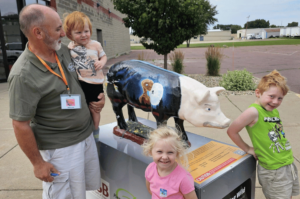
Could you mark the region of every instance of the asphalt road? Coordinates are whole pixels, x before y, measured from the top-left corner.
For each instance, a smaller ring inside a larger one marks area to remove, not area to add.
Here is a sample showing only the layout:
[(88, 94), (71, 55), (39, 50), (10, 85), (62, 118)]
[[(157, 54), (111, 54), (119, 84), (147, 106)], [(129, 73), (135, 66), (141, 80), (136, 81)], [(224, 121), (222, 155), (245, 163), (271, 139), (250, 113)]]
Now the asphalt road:
[[(262, 46), (226, 48), (222, 48), (223, 57), (221, 63), (220, 73), (223, 74), (230, 70), (242, 70), (245, 68), (255, 76), (260, 78), (275, 69), (277, 69), (281, 74), (287, 78), (289, 87), (293, 92), (300, 93), (300, 46), (294, 45), (281, 45), (276, 46)], [(179, 48), (185, 55), (184, 63), (185, 67), (185, 74), (206, 74), (206, 65), (205, 52), (207, 48)], [(127, 55), (123, 55), (108, 61), (107, 66), (109, 66), (120, 61), (126, 60), (137, 59), (139, 54), (144, 53), (145, 60), (159, 66), (163, 66), (163, 55), (159, 55), (152, 50), (133, 50)], [(169, 64), (168, 67), (171, 71), (171, 67)]]

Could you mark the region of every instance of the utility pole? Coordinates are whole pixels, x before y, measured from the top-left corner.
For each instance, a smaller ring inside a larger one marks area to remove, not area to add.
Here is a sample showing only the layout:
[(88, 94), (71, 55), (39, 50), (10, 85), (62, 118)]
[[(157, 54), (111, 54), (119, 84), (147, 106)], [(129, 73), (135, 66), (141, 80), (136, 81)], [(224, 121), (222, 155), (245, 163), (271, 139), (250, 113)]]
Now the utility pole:
[(247, 18), (247, 22), (245, 34), (245, 38), (247, 39), (246, 33), (247, 33), (248, 19), (249, 21), (250, 14)]

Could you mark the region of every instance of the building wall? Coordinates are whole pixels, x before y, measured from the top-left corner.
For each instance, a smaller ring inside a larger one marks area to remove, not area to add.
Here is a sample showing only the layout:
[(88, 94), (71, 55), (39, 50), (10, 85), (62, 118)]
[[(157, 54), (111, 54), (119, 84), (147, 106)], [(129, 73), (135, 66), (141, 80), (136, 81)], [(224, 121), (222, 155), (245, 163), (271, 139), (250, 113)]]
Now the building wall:
[(266, 34), (266, 38), (270, 38), (268, 37), (275, 36), (273, 37), (277, 36), (280, 36), (280, 32), (267, 32)]
[(231, 34), (231, 30), (225, 30), (221, 31), (208, 31), (206, 35), (204, 35), (204, 41), (217, 41), (230, 40), (232, 39)]
[(130, 43), (133, 44), (139, 44), (141, 39), (140, 37), (132, 35), (131, 33), (130, 35)]
[[(284, 28), (280, 28), (280, 31), (276, 32), (266, 32), (266, 30), (270, 30), (279, 29), (277, 28), (261, 28), (251, 29), (247, 29), (247, 35), (251, 34), (254, 35), (260, 35), (264, 40), (267, 36), (268, 39), (271, 35), (276, 36), (284, 36), (290, 34), (290, 29), (286, 27)], [(242, 38), (245, 36), (245, 29), (242, 29), (237, 31), (237, 37), (240, 38), (240, 33)], [(298, 28), (297, 26), (296, 28)], [(300, 26), (299, 29), (300, 30)], [(299, 32), (300, 35), (300, 31)]]
[(241, 38), (246, 37), (245, 35), (245, 31), (247, 35), (251, 34), (254, 35), (258, 35), (262, 36), (262, 33), (264, 29), (258, 28), (254, 29), (247, 29), (247, 33), (245, 29), (238, 30), (237, 32), (237, 36), (239, 39), (241, 35)]
[[(230, 30), (228, 31), (207, 31), (209, 32), (205, 35), (198, 35), (191, 38), (190, 43), (199, 43), (200, 41), (200, 37), (203, 37), (203, 41), (214, 41), (227, 40), (231, 40), (232, 38), (231, 32)], [(139, 36), (130, 35), (130, 43), (133, 44), (139, 44), (141, 39), (141, 38), (137, 37)], [(148, 42), (151, 42), (151, 40), (148, 40)]]
[[(99, 41), (102, 45), (105, 52), (108, 58), (116, 57), (122, 54), (126, 54), (130, 52), (130, 44), (129, 29), (124, 26), (122, 19), (127, 16), (114, 9), (112, 1), (108, 0), (98, 0), (96, 3), (91, 0), (56, 0), (56, 6), (58, 14), (63, 18), (65, 13), (70, 13), (77, 10), (83, 12), (90, 18), (92, 25), (92, 33), (91, 40), (97, 40), (97, 29), (102, 31), (102, 41), (103, 42)], [(67, 44), (71, 41), (66, 37), (61, 41), (65, 44)]]
[(300, 36), (300, 27), (284, 27), (286, 28), (281, 28), (280, 30), (280, 34), (281, 38), (283, 36), (293, 36), (291, 37), (298, 36), (296, 37)]

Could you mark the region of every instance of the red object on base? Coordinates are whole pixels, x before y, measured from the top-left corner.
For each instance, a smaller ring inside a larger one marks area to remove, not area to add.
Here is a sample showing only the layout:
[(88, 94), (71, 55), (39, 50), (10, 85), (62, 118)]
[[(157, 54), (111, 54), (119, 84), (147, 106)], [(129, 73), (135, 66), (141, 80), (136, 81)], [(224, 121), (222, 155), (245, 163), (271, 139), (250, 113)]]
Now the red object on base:
[[(144, 143), (145, 139), (141, 137), (127, 131), (122, 129), (119, 129), (117, 125), (115, 128), (114, 126), (113, 133), (115, 135), (121, 137), (123, 136), (123, 138), (130, 140), (140, 145), (142, 145)], [(123, 135), (124, 133), (124, 137)]]

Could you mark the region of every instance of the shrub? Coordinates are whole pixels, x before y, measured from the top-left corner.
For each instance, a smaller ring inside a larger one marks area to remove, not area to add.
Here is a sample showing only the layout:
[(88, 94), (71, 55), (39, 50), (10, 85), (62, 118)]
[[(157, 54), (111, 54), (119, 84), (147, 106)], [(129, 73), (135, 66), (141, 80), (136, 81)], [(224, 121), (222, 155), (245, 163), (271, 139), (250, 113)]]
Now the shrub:
[(170, 61), (171, 59), (171, 63), (173, 71), (178, 73), (181, 74), (184, 72), (184, 67), (183, 62), (184, 58), (184, 54), (183, 52), (179, 50), (174, 50), (176, 51), (172, 52), (170, 56), (169, 57)]
[(215, 47), (211, 45), (212, 46), (208, 47), (207, 52), (206, 50), (205, 55), (207, 62), (207, 75), (212, 76), (219, 76), (220, 66), (220, 62), (223, 55), (222, 56), (221, 49), (219, 47)]
[(222, 75), (222, 79), (219, 83), (219, 85), (223, 87), (227, 90), (233, 91), (237, 91), (254, 90), (255, 88), (255, 84), (254, 82), (252, 73), (249, 72), (245, 69), (243, 70), (228, 71), (227, 74)]
[(148, 58), (148, 53), (143, 51), (142, 52), (141, 54), (138, 54), (138, 58), (137, 59), (142, 61), (146, 61)]

